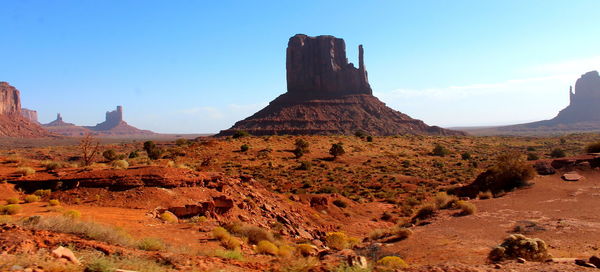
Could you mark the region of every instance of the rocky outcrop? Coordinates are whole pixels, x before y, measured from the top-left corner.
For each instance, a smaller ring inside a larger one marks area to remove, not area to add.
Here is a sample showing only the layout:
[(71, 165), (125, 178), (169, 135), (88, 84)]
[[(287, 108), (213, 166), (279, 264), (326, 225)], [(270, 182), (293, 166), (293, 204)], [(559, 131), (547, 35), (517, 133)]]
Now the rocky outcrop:
[(22, 108), (21, 111), (22, 116), (27, 119), (35, 123), (39, 123), (38, 120), (38, 115), (37, 111), (24, 108)]
[(287, 92), (274, 100), (265, 108), (244, 120), (237, 122), (232, 128), (220, 132), (219, 136), (230, 135), (241, 129), (255, 135), (292, 134), (352, 134), (359, 130), (375, 135), (420, 134), (445, 135), (464, 135), (464, 133), (427, 125), (423, 122), (388, 107), (378, 99), (372, 95), (364, 62), (364, 48), (359, 45), (359, 68), (348, 62), (344, 40), (331, 36), (323, 36), (311, 37), (300, 33), (290, 38), (288, 43), (286, 63), (287, 77)]
[(112, 111), (107, 111), (105, 121), (94, 126), (89, 126), (84, 128), (89, 129), (103, 136), (131, 136), (135, 135), (139, 136), (147, 135), (151, 135), (156, 134), (148, 130), (141, 130), (132, 126), (128, 124), (123, 119), (123, 106), (117, 106), (116, 110)]
[(575, 90), (571, 87), (569, 90), (570, 104), (565, 108), (559, 112), (557, 116), (553, 119), (523, 124), (492, 128), (476, 129), (469, 131), (474, 134), (485, 135), (535, 135), (582, 132), (600, 132), (600, 100), (600, 74), (596, 71), (592, 71), (584, 74), (575, 82)]
[(20, 93), (17, 89), (6, 82), (0, 82), (0, 137), (41, 137), (52, 136), (49, 132), (45, 130), (35, 122), (23, 116), (23, 113), (21, 108)]
[(322, 36), (312, 37), (301, 34), (291, 37), (288, 43), (286, 60), (287, 80), (287, 85), (288, 93), (305, 95), (306, 94), (318, 95), (329, 94), (341, 95), (346, 94), (373, 94), (368, 81), (366, 69), (364, 65), (364, 51), (362, 45), (359, 46), (359, 67), (355, 68), (353, 64), (348, 62), (344, 40), (331, 36)]
[(64, 121), (60, 113), (57, 113), (57, 119), (47, 124), (43, 125), (46, 129), (54, 133), (65, 136), (83, 136), (89, 133), (92, 133), (92, 131), (86, 128), (76, 125), (72, 123), (68, 123)]

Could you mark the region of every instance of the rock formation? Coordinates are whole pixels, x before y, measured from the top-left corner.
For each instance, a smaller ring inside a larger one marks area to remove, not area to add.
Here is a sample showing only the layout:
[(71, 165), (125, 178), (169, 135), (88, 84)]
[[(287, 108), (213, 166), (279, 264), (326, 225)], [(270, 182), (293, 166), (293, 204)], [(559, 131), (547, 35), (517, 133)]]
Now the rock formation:
[(362, 45), (359, 46), (359, 68), (348, 62), (344, 40), (331, 36), (323, 36), (311, 37), (300, 33), (290, 38), (288, 43), (286, 60), (287, 80), (287, 92), (274, 100), (266, 107), (253, 115), (236, 123), (231, 129), (220, 131), (219, 136), (230, 135), (239, 130), (243, 130), (255, 135), (290, 134), (351, 134), (361, 130), (373, 135), (422, 134), (445, 135), (463, 135), (464, 133), (427, 125), (423, 122), (388, 107), (378, 99), (372, 95), (364, 62), (364, 51)]
[(145, 136), (156, 135), (152, 132), (147, 130), (141, 130), (127, 124), (123, 119), (123, 107), (118, 105), (115, 111), (106, 111), (106, 117), (105, 121), (94, 126), (78, 126), (71, 123), (64, 122), (60, 113), (57, 114), (57, 119), (43, 126), (54, 133), (66, 136), (81, 136), (90, 133), (100, 137), (107, 136)]
[(46, 129), (56, 134), (67, 136), (83, 136), (88, 133), (92, 133), (92, 131), (86, 128), (70, 123), (64, 122), (62, 117), (60, 113), (57, 113), (57, 119), (47, 124), (43, 125)]
[(22, 108), (21, 111), (22, 116), (27, 119), (35, 123), (39, 123), (38, 119), (38, 115), (37, 111), (24, 108)]
[(470, 133), (481, 135), (532, 135), (583, 132), (600, 132), (600, 92), (600, 76), (597, 71), (592, 71), (584, 74), (576, 81), (574, 92), (572, 86), (569, 90), (570, 104), (565, 108), (559, 112), (557, 116), (553, 119), (529, 123), (508, 126), (469, 130)]
[(20, 98), (20, 93), (17, 89), (6, 82), (0, 82), (0, 136), (5, 137), (42, 137), (51, 136), (51, 134), (45, 130), (35, 122), (32, 121), (24, 116), (22, 112)]

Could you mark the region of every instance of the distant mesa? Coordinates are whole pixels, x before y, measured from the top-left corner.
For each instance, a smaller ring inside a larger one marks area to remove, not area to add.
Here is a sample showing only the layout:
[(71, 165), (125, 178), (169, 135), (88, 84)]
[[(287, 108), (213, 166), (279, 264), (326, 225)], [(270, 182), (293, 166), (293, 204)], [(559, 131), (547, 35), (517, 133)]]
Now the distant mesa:
[(138, 129), (126, 123), (123, 119), (123, 106), (117, 106), (116, 110), (106, 112), (106, 117), (105, 121), (94, 126), (78, 126), (71, 123), (64, 122), (60, 113), (57, 114), (56, 120), (44, 125), (46, 129), (60, 135), (67, 136), (80, 136), (89, 133), (99, 136), (146, 136), (155, 135), (155, 133), (151, 131)]
[(565, 108), (559, 112), (557, 116), (553, 119), (523, 124), (500, 127), (481, 129), (476, 129), (468, 132), (484, 135), (488, 134), (521, 135), (550, 134), (570, 133), (579, 132), (600, 132), (600, 74), (596, 71), (592, 71), (584, 74), (575, 82), (575, 91), (571, 86), (569, 90), (570, 104)]
[(35, 111), (25, 110), (21, 109), (20, 93), (17, 89), (6, 82), (0, 82), (0, 137), (7, 137), (28, 138), (53, 136), (52, 134), (45, 130), (35, 121), (37, 118), (37, 114)]
[(255, 135), (289, 134), (293, 135), (310, 134), (352, 134), (359, 130), (374, 135), (420, 134), (443, 135), (463, 135), (465, 133), (426, 125), (423, 121), (414, 119), (387, 106), (373, 95), (365, 65), (363, 45), (359, 45), (359, 68), (348, 62), (344, 40), (331, 36), (319, 36), (313, 37), (302, 34), (297, 34), (289, 39), (286, 60), (287, 92), (273, 100), (269, 105), (253, 115), (237, 123), (229, 129), (221, 131), (218, 136), (232, 135), (235, 131), (243, 130)]
[(38, 119), (38, 115), (37, 111), (24, 108), (22, 108), (21, 111), (22, 116), (27, 119), (35, 123), (39, 123)]

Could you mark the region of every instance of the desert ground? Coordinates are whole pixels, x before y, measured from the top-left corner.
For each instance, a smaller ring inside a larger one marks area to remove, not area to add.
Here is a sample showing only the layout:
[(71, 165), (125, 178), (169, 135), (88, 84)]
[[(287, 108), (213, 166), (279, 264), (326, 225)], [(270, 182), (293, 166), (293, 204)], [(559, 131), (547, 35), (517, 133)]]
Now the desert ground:
[[(580, 157), (586, 153), (586, 146), (599, 140), (597, 134), (576, 134), (553, 137), (396, 136), (392, 137), (350, 136), (249, 136), (241, 133), (232, 137), (203, 137), (173, 140), (157, 139), (151, 145), (144, 140), (110, 140), (99, 143), (96, 149), (84, 151), (79, 137), (56, 140), (27, 139), (0, 145), (0, 202), (3, 214), (0, 218), (0, 271), (114, 271), (118, 269), (138, 271), (582, 271), (595, 269), (575, 264), (575, 259), (585, 260), (600, 255), (600, 217), (595, 208), (600, 202), (600, 174), (596, 166), (576, 161), (547, 175), (535, 174), (525, 187), (499, 192), (481, 192), (475, 197), (452, 196), (453, 190), (474, 182), (480, 174), (498, 163), (497, 159), (502, 153), (521, 158), (526, 166)], [(513, 258), (493, 262), (489, 257), (491, 251), (512, 233), (544, 240), (548, 254), (543, 261)], [(60, 245), (75, 255), (58, 257), (54, 252)], [(575, 172), (582, 177), (577, 181), (564, 181), (562, 175)], [(345, 152), (331, 155), (332, 145), (339, 143)], [(96, 147), (96, 139), (88, 138), (91, 147)], [(90, 153), (94, 158), (85, 162)]]

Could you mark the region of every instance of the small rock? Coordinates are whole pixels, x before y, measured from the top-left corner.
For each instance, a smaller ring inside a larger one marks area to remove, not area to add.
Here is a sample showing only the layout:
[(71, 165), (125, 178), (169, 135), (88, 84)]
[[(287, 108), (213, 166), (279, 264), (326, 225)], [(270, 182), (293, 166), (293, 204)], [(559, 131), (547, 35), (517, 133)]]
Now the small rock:
[(33, 269), (31, 268), (27, 268), (22, 271), (24, 272), (33, 272)]
[(518, 258), (515, 260), (519, 263), (526, 263), (527, 261), (523, 258)]
[(60, 246), (59, 247), (52, 251), (52, 255), (57, 258), (61, 259), (65, 259), (75, 264), (79, 265), (80, 263), (78, 259), (75, 256), (72, 251), (64, 247)]
[(575, 264), (583, 267), (596, 268), (596, 266), (585, 261), (586, 260), (577, 259), (576, 261), (575, 259)]
[(563, 174), (562, 178), (566, 181), (578, 181), (583, 178), (583, 177), (576, 172), (569, 172), (571, 173), (567, 173)]
[(13, 265), (11, 268), (12, 271), (22, 270), (25, 269), (21, 266), (17, 265)]
[(366, 257), (357, 255), (355, 256), (351, 256), (353, 255), (349, 256), (348, 255), (347, 262), (350, 267), (356, 267), (364, 269), (367, 269), (368, 267), (368, 263)]
[(502, 269), (502, 266), (499, 264), (495, 264), (494, 267), (496, 269)]

